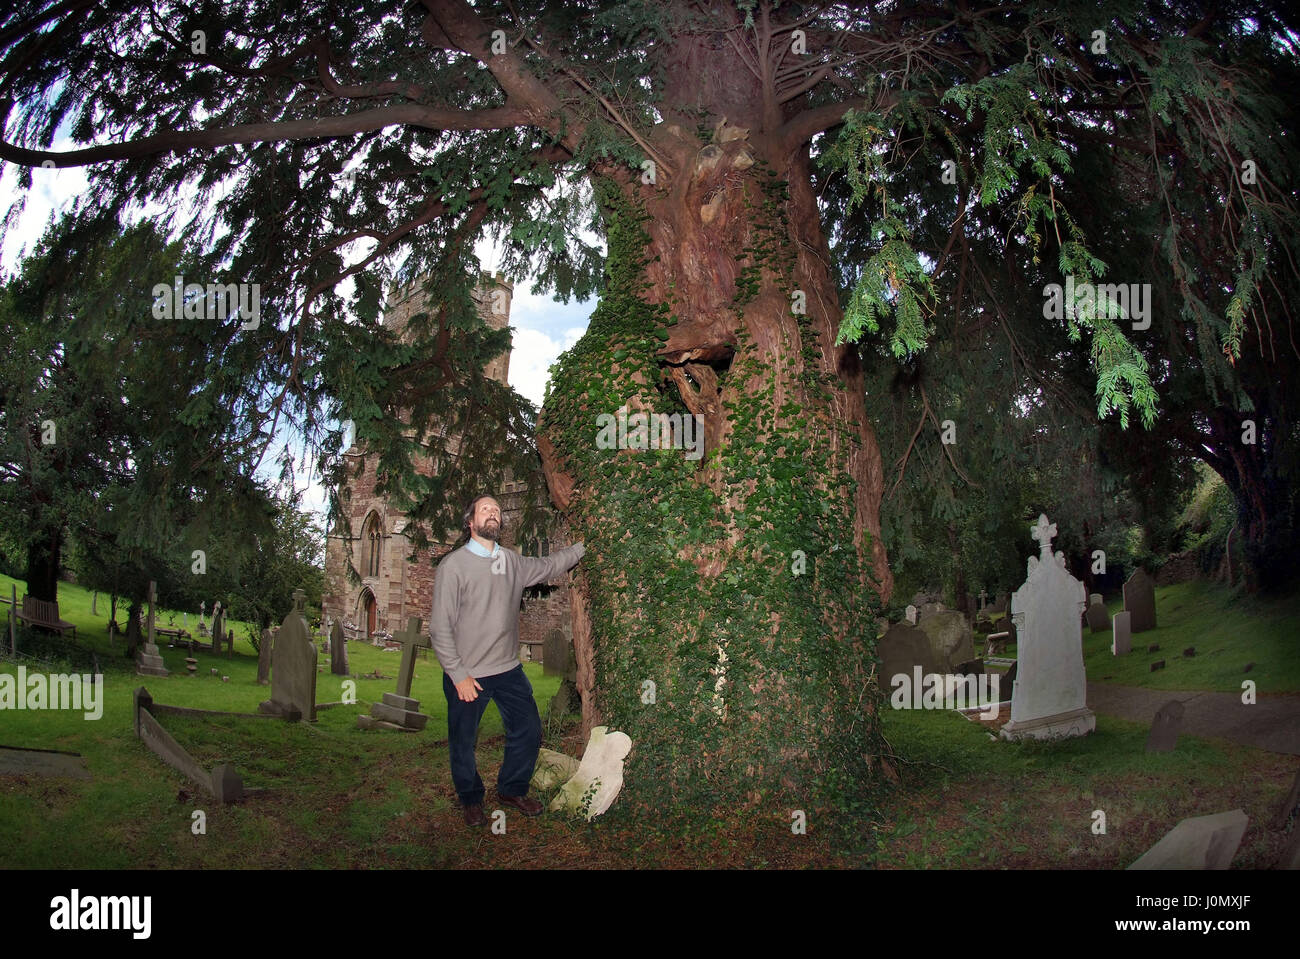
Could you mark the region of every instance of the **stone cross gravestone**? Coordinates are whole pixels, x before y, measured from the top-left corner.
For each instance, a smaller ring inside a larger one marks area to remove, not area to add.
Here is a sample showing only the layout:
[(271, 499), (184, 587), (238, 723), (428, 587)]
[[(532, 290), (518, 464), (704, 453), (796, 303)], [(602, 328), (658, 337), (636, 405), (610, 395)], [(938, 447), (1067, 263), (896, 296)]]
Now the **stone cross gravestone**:
[(1112, 624), (1113, 635), (1111, 649), (1113, 656), (1127, 655), (1131, 650), (1130, 612), (1118, 612), (1113, 619)]
[(1185, 708), (1181, 701), (1171, 700), (1162, 706), (1155, 715), (1146, 745), (1146, 753), (1173, 751), (1180, 735)]
[(270, 681), (274, 641), (271, 629), (262, 629), (258, 661), (258, 676), (257, 681), (259, 685), (268, 685)]
[(379, 724), (387, 724), (380, 728), (394, 728), (413, 732), (423, 729), (429, 719), (428, 715), (419, 712), (419, 702), (410, 696), (417, 652), (421, 648), (432, 648), (431, 636), (421, 629), (422, 621), (420, 617), (410, 617), (405, 631), (395, 633), (394, 638), (402, 643), (402, 657), (399, 669), (396, 693), (383, 693), (381, 702), (372, 704), (370, 715), (358, 716), (358, 728), (373, 728)]
[(1155, 583), (1145, 570), (1138, 568), (1123, 586), (1124, 609), (1130, 613), (1130, 631), (1134, 634), (1158, 628), (1157, 624), (1154, 591)]
[(141, 675), (165, 676), (169, 675), (155, 641), (155, 617), (156, 585), (152, 580), (149, 584), (147, 626), (145, 641), (136, 651), (137, 673)]
[(333, 675), (347, 676), (349, 672), (348, 655), (346, 642), (341, 625), (336, 620), (332, 626), (330, 635), (331, 669)]
[(1000, 729), (1002, 739), (1036, 738), (1040, 739), (1083, 735), (1095, 730), (1095, 715), (1086, 705), (1086, 678), (1082, 653), (1082, 633), (1080, 616), (1086, 601), (1085, 586), (1067, 572), (1063, 553), (1052, 554), (1051, 541), (1058, 530), (1041, 514), (1030, 535), (1040, 543), (1040, 556), (1028, 558), (1026, 583), (1013, 594), (1011, 602), (1012, 618), (1018, 628), (1017, 677), (1012, 690), (1011, 720)]
[(294, 590), (294, 607), (285, 618), (275, 638), (272, 663), (272, 698), (258, 705), (261, 712), (290, 719), (300, 719), (312, 722), (316, 721), (315, 702), (317, 670), (317, 652), (311, 641), (304, 608), (305, 596), (303, 590)]

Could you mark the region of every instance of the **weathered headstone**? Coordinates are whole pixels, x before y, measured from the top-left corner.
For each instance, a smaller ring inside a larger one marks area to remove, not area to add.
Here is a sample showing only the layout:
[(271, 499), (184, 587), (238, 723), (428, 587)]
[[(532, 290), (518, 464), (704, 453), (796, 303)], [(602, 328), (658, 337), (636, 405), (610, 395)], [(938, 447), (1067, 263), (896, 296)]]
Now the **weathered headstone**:
[(987, 593), (985, 589), (981, 588), (979, 595), (979, 601), (978, 612), (982, 614), (986, 611), (987, 605)]
[(1181, 731), (1185, 708), (1181, 701), (1171, 700), (1165, 704), (1156, 712), (1146, 745), (1146, 753), (1174, 751)]
[(1152, 672), (1165, 668), (1166, 663), (1163, 659), (1162, 660), (1156, 661), (1150, 664), (1150, 668), (1149, 671)]
[(552, 629), (545, 638), (543, 645), (543, 675), (558, 675), (576, 682), (576, 660), (571, 642), (561, 629)]
[(1091, 604), (1086, 611), (1085, 616), (1091, 633), (1102, 632), (1110, 628), (1110, 617), (1106, 606), (1102, 603), (1100, 595), (1093, 594)]
[(155, 641), (155, 618), (156, 584), (151, 581), (149, 585), (148, 600), (147, 631), (143, 642), (136, 650), (137, 674), (144, 675), (167, 676), (169, 674)]
[(258, 705), (261, 712), (290, 719), (301, 719), (312, 722), (316, 720), (315, 702), (317, 653), (310, 639), (304, 608), (305, 593), (301, 590), (294, 590), (294, 607), (284, 619), (274, 642), (272, 666), (272, 698)]
[(581, 762), (578, 759), (543, 747), (539, 753), (533, 776), (530, 783), (532, 787), (544, 792), (556, 787), (569, 780), (576, 774)]
[(347, 676), (349, 671), (348, 654), (346, 642), (341, 625), (337, 621), (333, 623), (329, 641), (331, 654), (331, 670), (333, 675)]
[(1011, 718), (999, 731), (1002, 739), (1044, 738), (1083, 735), (1095, 730), (1095, 715), (1086, 705), (1086, 676), (1083, 662), (1080, 614), (1085, 606), (1085, 586), (1067, 572), (1063, 553), (1052, 554), (1051, 541), (1058, 531), (1042, 514), (1030, 534), (1040, 543), (1040, 556), (1028, 558), (1026, 583), (1012, 595), (1012, 618), (1018, 628), (1017, 665), (1026, 667), (1013, 684)]
[(552, 811), (566, 810), (571, 813), (583, 814), (588, 821), (607, 810), (619, 793), (623, 780), (623, 761), (632, 746), (631, 739), (623, 732), (608, 733), (606, 726), (597, 726), (592, 729), (588, 743), (577, 772), (561, 789), (549, 806)]
[(878, 643), (878, 654), (881, 660), (880, 685), (886, 689), (890, 688), (894, 676), (901, 675), (911, 677), (915, 666), (921, 666), (923, 674), (947, 672), (945, 663), (933, 655), (929, 636), (919, 628), (903, 623), (892, 625)]
[(1188, 647), (1183, 650), (1183, 657), (1187, 658), (1191, 658), (1195, 657), (1196, 653), (1195, 647)]
[(906, 622), (913, 626), (917, 625), (919, 613), (918, 608), (914, 605), (910, 605), (906, 607), (905, 616)]
[(1154, 592), (1155, 582), (1144, 569), (1138, 568), (1123, 586), (1124, 609), (1131, 614), (1130, 622), (1131, 632), (1135, 634), (1157, 628), (1157, 622)]
[(947, 673), (955, 673), (957, 664), (975, 659), (972, 630), (969, 622), (961, 611), (941, 609), (922, 614), (917, 628), (929, 638), (932, 654), (942, 667), (940, 671)]
[(274, 642), (271, 629), (263, 629), (259, 648), (258, 667), (258, 676), (257, 681), (259, 685), (268, 685), (270, 680)]
[(1128, 868), (1135, 870), (1175, 869), (1182, 870), (1228, 870), (1250, 820), (1242, 809), (1228, 812), (1184, 819)]
[(372, 704), (370, 715), (358, 716), (358, 728), (375, 728), (377, 724), (388, 724), (384, 728), (397, 728), (407, 731), (420, 731), (428, 722), (429, 716), (419, 712), (419, 701), (410, 697), (417, 651), (421, 648), (432, 648), (431, 638), (428, 632), (421, 630), (422, 621), (420, 617), (409, 617), (407, 631), (394, 633), (394, 638), (402, 643), (402, 657), (398, 675), (396, 693), (383, 693), (381, 702)]
[(1112, 640), (1111, 649), (1113, 656), (1127, 655), (1131, 650), (1130, 614), (1126, 611), (1116, 612), (1112, 622)]

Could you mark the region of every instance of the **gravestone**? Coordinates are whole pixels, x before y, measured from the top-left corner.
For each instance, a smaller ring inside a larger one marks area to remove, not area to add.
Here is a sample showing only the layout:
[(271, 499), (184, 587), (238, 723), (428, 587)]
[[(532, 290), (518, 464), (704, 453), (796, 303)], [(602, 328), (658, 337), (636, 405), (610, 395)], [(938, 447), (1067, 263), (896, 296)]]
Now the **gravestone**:
[(999, 732), (1003, 739), (1035, 738), (1039, 739), (1084, 735), (1095, 730), (1095, 715), (1086, 705), (1086, 677), (1082, 654), (1082, 633), (1080, 616), (1086, 601), (1085, 585), (1067, 572), (1063, 552), (1052, 553), (1051, 540), (1057, 529), (1041, 514), (1030, 535), (1040, 543), (1040, 556), (1028, 558), (1026, 583), (1011, 596), (1012, 619), (1018, 629), (1017, 667), (1026, 667), (1013, 683), (1011, 717)]
[(955, 673), (957, 665), (975, 659), (972, 630), (969, 622), (961, 611), (940, 609), (922, 614), (917, 628), (929, 638), (931, 654), (941, 667), (939, 671), (947, 673)]
[(1127, 655), (1131, 650), (1130, 613), (1126, 611), (1116, 612), (1116, 614), (1112, 621), (1112, 638), (1111, 651), (1114, 656)]
[(1134, 870), (1228, 870), (1250, 820), (1242, 809), (1228, 812), (1184, 819), (1128, 868)]
[(97, 596), (99, 595), (95, 591), (92, 596), (92, 615), (97, 616)]
[(258, 661), (258, 673), (257, 684), (267, 686), (270, 682), (274, 641), (271, 629), (262, 629)]
[(567, 680), (576, 682), (576, 661), (571, 642), (561, 629), (553, 629), (546, 635), (543, 645), (543, 675), (558, 675)]
[(981, 588), (979, 595), (979, 602), (978, 611), (981, 615), (987, 610), (987, 593), (985, 589)]
[(910, 605), (906, 607), (905, 615), (905, 619), (907, 623), (913, 626), (917, 625), (918, 617), (919, 613), (918, 608), (914, 605)]
[(218, 653), (225, 636), (225, 619), (220, 600), (214, 604), (213, 611), (213, 617), (211, 625), (211, 633), (212, 651)]
[(1093, 594), (1091, 603), (1085, 613), (1085, 617), (1092, 634), (1102, 632), (1111, 628), (1110, 616), (1106, 607), (1102, 602), (1099, 594)]
[(315, 701), (317, 653), (311, 642), (304, 607), (305, 595), (302, 590), (294, 590), (294, 607), (285, 618), (275, 638), (272, 663), (272, 698), (258, 705), (261, 712), (294, 720), (316, 721)]
[(539, 753), (533, 776), (529, 784), (534, 788), (544, 792), (559, 786), (573, 777), (580, 766), (580, 760), (549, 749), (541, 748)]
[(881, 660), (880, 686), (889, 690), (894, 676), (901, 675), (912, 677), (914, 667), (920, 665), (923, 674), (946, 672), (945, 664), (933, 655), (929, 636), (919, 628), (903, 623), (892, 625), (878, 643), (878, 654)]
[(1000, 593), (994, 603), (990, 613), (997, 614), (1004, 614), (1007, 610), (1009, 601), (1009, 594), (1005, 593)]
[(156, 584), (152, 580), (149, 585), (148, 600), (148, 610), (144, 642), (136, 649), (137, 674), (142, 675), (168, 676), (169, 672), (166, 668), (155, 641), (155, 616)]
[(588, 744), (576, 773), (561, 789), (549, 806), (552, 811), (566, 811), (577, 814), (584, 814), (588, 821), (606, 811), (619, 793), (623, 780), (623, 762), (632, 745), (630, 737), (621, 732), (608, 733), (607, 726), (597, 726), (592, 729)]
[(1157, 622), (1154, 592), (1155, 582), (1143, 569), (1138, 568), (1123, 586), (1124, 609), (1131, 613), (1130, 622), (1131, 632), (1135, 634), (1157, 628)]
[(410, 697), (417, 651), (421, 648), (432, 648), (430, 634), (421, 630), (422, 621), (420, 617), (409, 617), (407, 631), (394, 633), (394, 638), (402, 643), (402, 657), (399, 669), (396, 693), (383, 693), (381, 702), (372, 704), (370, 714), (358, 716), (358, 727), (363, 729), (382, 728), (398, 729), (413, 732), (422, 730), (429, 719), (428, 715), (419, 712), (419, 701)]
[(1165, 704), (1156, 712), (1146, 745), (1146, 752), (1172, 752), (1176, 746), (1181, 730), (1185, 709), (1182, 701), (1172, 700)]
[(940, 601), (934, 600), (922, 603), (919, 608), (918, 615), (918, 625), (928, 617), (939, 613), (948, 611), (947, 607)]
[(982, 633), (986, 635), (995, 632), (1000, 631), (995, 629), (993, 622), (983, 615), (974, 622), (974, 631)]
[(331, 654), (331, 670), (333, 675), (347, 676), (349, 671), (347, 646), (341, 625), (336, 620), (332, 627), (329, 641)]

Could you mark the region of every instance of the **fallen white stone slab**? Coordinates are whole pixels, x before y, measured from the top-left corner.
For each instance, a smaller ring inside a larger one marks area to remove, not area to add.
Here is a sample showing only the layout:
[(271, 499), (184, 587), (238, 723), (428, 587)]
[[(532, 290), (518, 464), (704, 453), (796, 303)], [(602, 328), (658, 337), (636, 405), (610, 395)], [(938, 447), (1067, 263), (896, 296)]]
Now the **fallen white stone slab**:
[(599, 726), (592, 729), (590, 738), (576, 774), (563, 786), (550, 805), (550, 811), (567, 811), (572, 814), (584, 815), (588, 821), (608, 810), (620, 791), (623, 781), (623, 761), (633, 745), (629, 737), (623, 732), (608, 733), (607, 727)]
[(1239, 846), (1249, 821), (1243, 810), (1237, 809), (1228, 812), (1184, 819), (1128, 868), (1134, 870), (1178, 869), (1183, 870), (1227, 870)]

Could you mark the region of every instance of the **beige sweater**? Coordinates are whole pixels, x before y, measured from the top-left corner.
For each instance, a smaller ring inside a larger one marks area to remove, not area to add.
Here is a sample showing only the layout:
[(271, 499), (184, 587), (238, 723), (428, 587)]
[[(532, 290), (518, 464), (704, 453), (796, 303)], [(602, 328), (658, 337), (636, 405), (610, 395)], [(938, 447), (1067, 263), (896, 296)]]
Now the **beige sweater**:
[(437, 566), (430, 626), (431, 643), (439, 662), (455, 684), (471, 676), (477, 678), (505, 673), (519, 665), (518, 617), (523, 589), (549, 580), (576, 564), (586, 551), (580, 543), (541, 558), (526, 557), (502, 547), (492, 559), (475, 554), (466, 546), (449, 553)]

